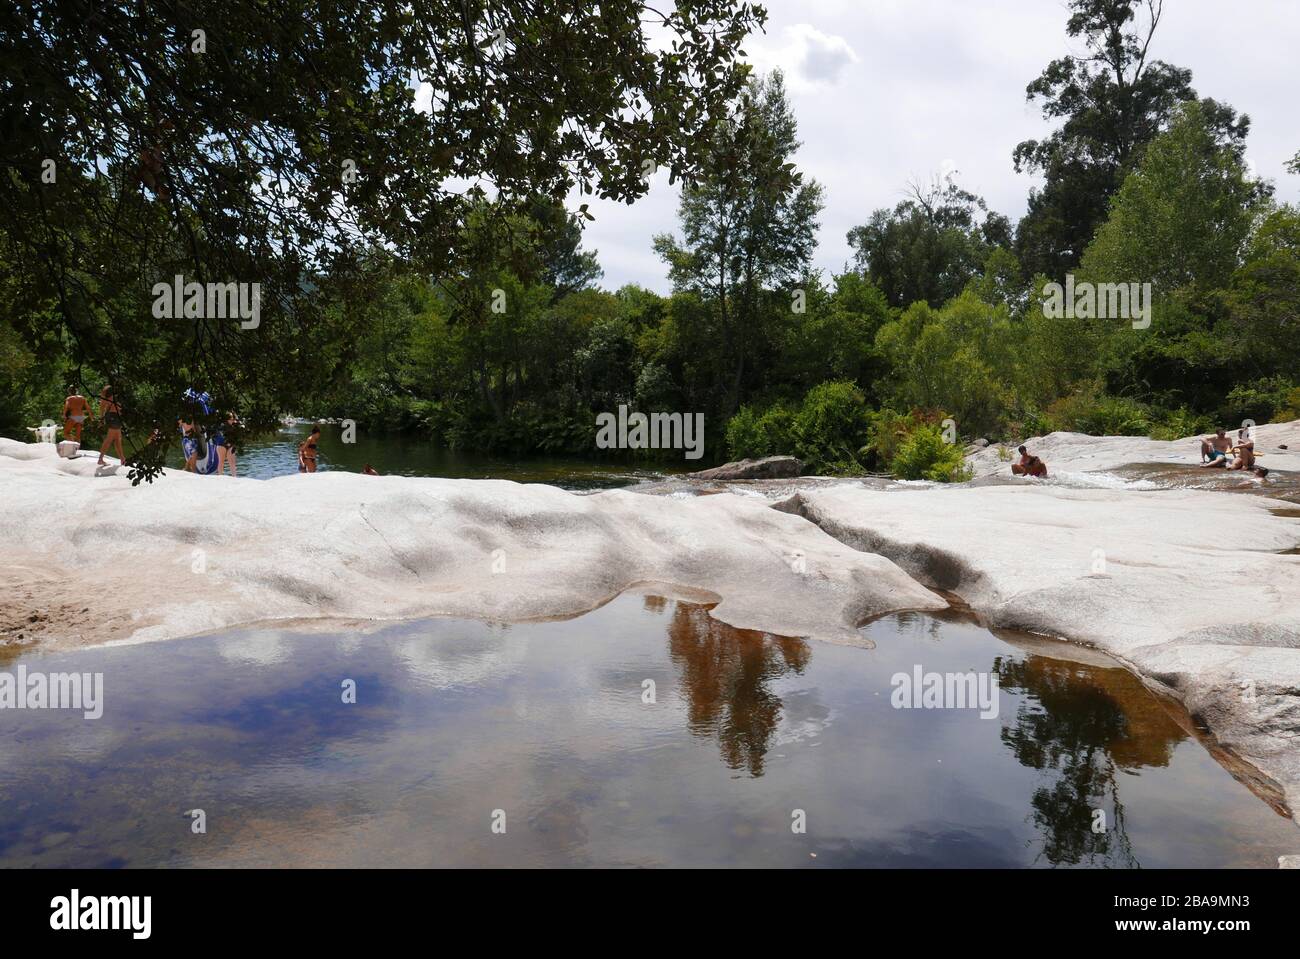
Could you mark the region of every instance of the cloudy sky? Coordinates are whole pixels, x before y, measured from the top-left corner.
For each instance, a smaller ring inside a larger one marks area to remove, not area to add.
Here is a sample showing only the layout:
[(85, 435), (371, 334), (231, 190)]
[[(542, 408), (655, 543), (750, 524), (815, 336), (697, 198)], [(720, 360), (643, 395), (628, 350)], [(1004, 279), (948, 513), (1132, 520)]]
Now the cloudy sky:
[[(840, 271), (852, 256), (844, 235), (876, 208), (897, 204), (907, 181), (955, 167), (960, 185), (985, 197), (991, 207), (1018, 220), (1035, 177), (1015, 173), (1010, 157), (1017, 142), (1044, 135), (1049, 129), (1023, 92), (1049, 60), (1071, 51), (1064, 30), (1068, 14), (1065, 0), (764, 0), (770, 15), (765, 33), (752, 36), (743, 49), (757, 69), (783, 68), (803, 145), (796, 158), (799, 168), (826, 187), (816, 266), (827, 273)], [(1151, 56), (1192, 70), (1197, 93), (1225, 101), (1253, 118), (1247, 153), (1258, 174), (1276, 182), (1278, 200), (1300, 201), (1300, 176), (1288, 175), (1282, 164), (1300, 149), (1300, 108), (1297, 104), (1296, 50), (1300, 48), (1300, 13), (1294, 0), (1256, 0), (1238, 5), (1216, 0), (1167, 0)], [(631, 281), (665, 293), (670, 289), (663, 266), (651, 249), (651, 236), (676, 229), (677, 191), (660, 172), (649, 195), (634, 205), (592, 202), (596, 222), (588, 224), (585, 245), (598, 251), (609, 290)]]

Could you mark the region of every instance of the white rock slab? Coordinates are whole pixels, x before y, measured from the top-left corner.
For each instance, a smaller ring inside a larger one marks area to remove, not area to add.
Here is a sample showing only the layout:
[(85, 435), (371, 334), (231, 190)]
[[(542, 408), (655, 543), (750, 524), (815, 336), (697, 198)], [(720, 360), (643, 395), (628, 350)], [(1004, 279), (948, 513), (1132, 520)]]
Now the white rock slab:
[(291, 475), (263, 481), (170, 472), (154, 484), (132, 488), (122, 470), (106, 476), (91, 456), (63, 461), (50, 446), (0, 441), (0, 585), (11, 623), (0, 619), (0, 631), (13, 633), (33, 615), (26, 637), (61, 647), (108, 641), (164, 640), (269, 619), (393, 619), (443, 615), (510, 621), (571, 616), (598, 606), (629, 587), (649, 583), (691, 589), (718, 603), (712, 615), (733, 626), (842, 642), (863, 642), (854, 627), (871, 616), (902, 609), (939, 609), (946, 604), (886, 559), (850, 549), (799, 518), (771, 510), (762, 499), (725, 494), (680, 501), (616, 490), (583, 497), (549, 486), (500, 481), (378, 477), (339, 472)]
[[(1196, 466), (1200, 461), (1200, 436), (1171, 441), (1162, 441), (1139, 437), (1108, 436), (1100, 437), (1068, 432), (1055, 432), (1043, 437), (1032, 437), (1023, 442), (1030, 451), (1044, 460), (1051, 476), (1063, 473), (1108, 470), (1131, 463), (1163, 463)], [(1263, 454), (1258, 463), (1272, 470), (1300, 471), (1300, 420), (1282, 424), (1268, 424), (1254, 428), (1257, 453)], [(967, 457), (967, 462), (974, 470), (975, 477), (1010, 474), (1010, 461), (1001, 460), (998, 445), (994, 444)], [(1233, 437), (1239, 424), (1223, 424)]]

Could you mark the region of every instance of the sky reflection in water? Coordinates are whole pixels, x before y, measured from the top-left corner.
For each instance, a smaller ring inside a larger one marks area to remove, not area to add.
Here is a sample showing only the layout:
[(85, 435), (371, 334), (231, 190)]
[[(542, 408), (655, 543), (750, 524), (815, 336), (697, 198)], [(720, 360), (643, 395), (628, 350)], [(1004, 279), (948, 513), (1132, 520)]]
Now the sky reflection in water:
[[(2, 866), (304, 865), (1187, 866), (1276, 865), (1276, 857), (1300, 847), (1296, 828), (1234, 780), (1135, 677), (1086, 650), (990, 632), (969, 622), (917, 614), (889, 616), (862, 629), (875, 649), (837, 646), (732, 629), (709, 618), (706, 606), (627, 594), (576, 620), (505, 627), (449, 619), (394, 625), (367, 633), (253, 630), (165, 643), (11, 659), (0, 667), (105, 672), (105, 715), (98, 722), (55, 711), (0, 712), (0, 861)], [(928, 672), (993, 671), (1001, 687), (1000, 716), (982, 720), (976, 710), (892, 709), (890, 677), (919, 663)], [(192, 835), (187, 810), (204, 809), (208, 833)], [(342, 680), (357, 681), (358, 704), (341, 703)], [(790, 831), (794, 809), (807, 813), (807, 835)], [(496, 809), (506, 811), (505, 836), (489, 829)], [(641, 702), (646, 679), (655, 682), (657, 703)], [(1108, 831), (1093, 832), (1095, 809), (1105, 810)]]

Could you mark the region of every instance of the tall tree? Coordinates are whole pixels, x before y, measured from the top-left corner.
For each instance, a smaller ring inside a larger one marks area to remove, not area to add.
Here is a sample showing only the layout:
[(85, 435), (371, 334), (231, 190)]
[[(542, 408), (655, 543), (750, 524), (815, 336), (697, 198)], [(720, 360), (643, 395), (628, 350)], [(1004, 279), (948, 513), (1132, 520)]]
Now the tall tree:
[(908, 197), (892, 210), (876, 209), (868, 223), (851, 229), (846, 238), (854, 249), (857, 266), (880, 288), (892, 306), (902, 308), (920, 300), (937, 307), (961, 292), (969, 281), (981, 274), (991, 250), (1011, 243), (1009, 220), (1000, 214), (988, 212), (985, 200), (959, 187), (952, 175), (934, 177), (926, 184), (910, 184)]
[(1082, 258), (1081, 273), (1095, 282), (1149, 282), (1158, 297), (1195, 283), (1202, 291), (1224, 287), (1239, 266), (1257, 209), (1257, 192), (1240, 156), (1233, 149), (1219, 146), (1203, 105), (1192, 101), (1182, 106), (1169, 130), (1155, 138), (1137, 168), (1126, 179), (1112, 201), (1109, 215)]
[[(127, 421), (165, 422), (179, 386), (198, 381), (236, 394), (267, 393), (265, 408), (295, 405), (317, 379), (309, 354), (293, 344), (319, 315), (322, 291), (363, 304), (371, 289), (347, 276), (376, 248), (402, 254), (421, 272), (453, 277), (468, 266), (461, 245), (468, 212), (489, 192), (506, 218), (542, 197), (561, 200), (574, 190), (629, 202), (645, 193), (644, 164), (661, 164), (688, 180), (702, 173), (698, 158), (749, 71), (738, 59), (742, 40), (766, 15), (748, 0), (677, 0), (665, 9), (643, 0), (537, 4), (534, 0), (350, 0), (324, 5), (307, 1), (179, 0), (167, 3), (32, 0), (0, 9), (0, 238), (26, 303), (54, 306), (62, 337), (74, 356), (132, 393)], [(148, 311), (150, 285), (178, 274), (190, 281), (260, 283), (261, 323), (252, 330), (198, 315), (161, 328)]]
[[(1076, 264), (1106, 213), (1108, 200), (1140, 159), (1148, 143), (1168, 124), (1178, 104), (1196, 98), (1191, 71), (1151, 58), (1151, 45), (1162, 15), (1163, 0), (1070, 0), (1071, 15), (1066, 27), (1068, 38), (1082, 42), (1086, 52), (1053, 60), (1027, 88), (1027, 100), (1040, 102), (1044, 118), (1063, 121), (1060, 127), (1044, 140), (1024, 140), (1013, 153), (1016, 170), (1043, 173), (1044, 187), (1031, 192), (1028, 211), (1017, 230), (1017, 253), (1028, 274), (1040, 272), (1057, 278)], [(1218, 140), (1241, 153), (1250, 118), (1208, 98), (1203, 102), (1206, 119)]]
[[(751, 82), (739, 98), (730, 120), (716, 131), (700, 161), (705, 170), (698, 184), (683, 190), (679, 210), (683, 239), (666, 234), (655, 237), (655, 249), (668, 264), (676, 291), (694, 293), (710, 306), (730, 372), (718, 400), (726, 416), (737, 410), (744, 397), (747, 377), (764, 348), (763, 321), (781, 313), (781, 308), (767, 309), (770, 292), (789, 290), (806, 275), (815, 246), (819, 214), (822, 208), (822, 186), (798, 172), (791, 158), (799, 146), (796, 122), (786, 96), (783, 77), (779, 70)], [(790, 316), (791, 300), (785, 299), (784, 314)]]

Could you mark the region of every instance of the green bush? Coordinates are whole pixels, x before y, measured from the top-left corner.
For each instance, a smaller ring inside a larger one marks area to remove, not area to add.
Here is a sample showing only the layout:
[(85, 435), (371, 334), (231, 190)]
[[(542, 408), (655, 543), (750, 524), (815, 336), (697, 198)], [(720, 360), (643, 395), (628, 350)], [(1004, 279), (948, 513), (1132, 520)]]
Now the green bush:
[(1236, 423), (1249, 418), (1257, 423), (1284, 422), (1295, 418), (1294, 409), (1300, 389), (1284, 377), (1267, 377), (1245, 385), (1238, 385), (1228, 393), (1221, 418), (1228, 423)]
[(828, 472), (859, 474), (864, 470), (858, 456), (870, 424), (865, 398), (853, 383), (848, 381), (827, 381), (809, 390), (798, 413), (794, 416), (793, 431), (797, 453), (810, 473)]
[(889, 470), (899, 448), (920, 422), (912, 413), (902, 414), (887, 408), (870, 415), (869, 437), (871, 441), (860, 450), (859, 454), (878, 469)]
[(1275, 411), (1273, 422), (1289, 422), (1300, 418), (1300, 386), (1290, 390), (1284, 399), (1284, 404)]
[(779, 404), (760, 412), (752, 406), (743, 407), (728, 421), (726, 429), (726, 443), (729, 457), (733, 459), (752, 458), (793, 453), (796, 447), (793, 432), (795, 414)]
[(928, 480), (936, 482), (960, 482), (970, 479), (973, 471), (965, 465), (963, 451), (960, 446), (946, 441), (940, 428), (930, 424), (922, 424), (915, 428), (902, 443), (894, 457), (891, 466), (892, 471), (897, 478), (911, 480)]
[(1149, 408), (1131, 399), (1123, 397), (1106, 397), (1097, 404), (1083, 424), (1083, 432), (1099, 435), (1144, 436), (1151, 432), (1152, 420)]
[(1097, 435), (1145, 436), (1151, 433), (1153, 425), (1152, 413), (1149, 407), (1132, 399), (1104, 395), (1092, 387), (1059, 399), (1050, 405), (1042, 419), (1041, 427), (1051, 427), (1046, 432), (1061, 430)]
[(1151, 432), (1152, 438), (1171, 441), (1208, 432), (1212, 429), (1212, 425), (1208, 419), (1185, 408), (1180, 408), (1163, 414)]

